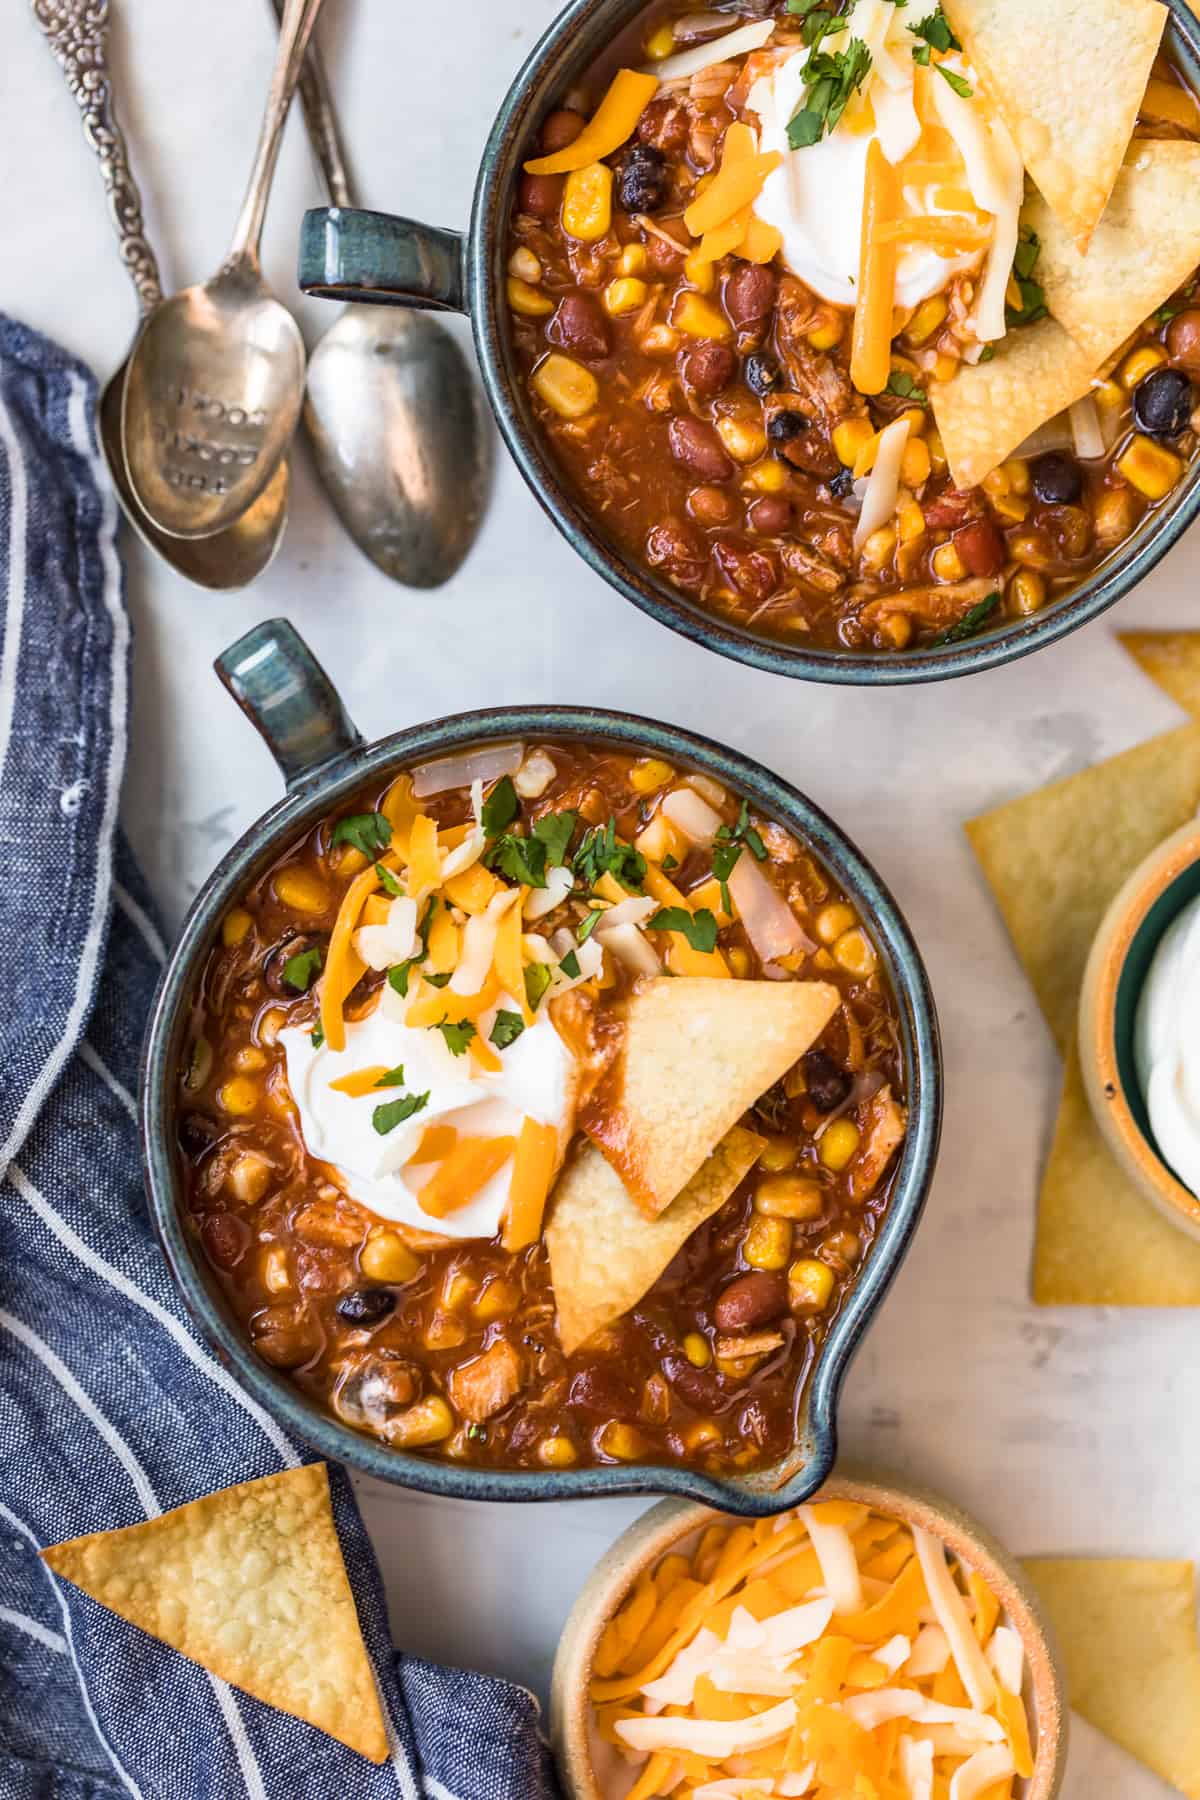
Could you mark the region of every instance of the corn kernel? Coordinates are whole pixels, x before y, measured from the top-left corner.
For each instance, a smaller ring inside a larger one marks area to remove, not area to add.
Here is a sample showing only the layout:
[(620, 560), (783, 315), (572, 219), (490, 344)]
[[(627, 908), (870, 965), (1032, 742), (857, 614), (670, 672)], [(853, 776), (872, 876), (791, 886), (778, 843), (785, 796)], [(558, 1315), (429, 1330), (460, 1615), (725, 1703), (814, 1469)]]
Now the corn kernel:
[(515, 1284), (503, 1279), (493, 1279), (488, 1282), (472, 1307), (475, 1317), (482, 1321), (493, 1321), (511, 1316), (520, 1302), (520, 1292)]
[(825, 1208), (824, 1196), (817, 1182), (792, 1174), (776, 1174), (759, 1181), (754, 1200), (755, 1211), (765, 1217), (796, 1221), (808, 1221), (820, 1217)]
[(574, 1445), (569, 1438), (561, 1435), (553, 1435), (543, 1440), (538, 1448), (538, 1459), (545, 1467), (560, 1468), (572, 1466), (577, 1460), (578, 1454)]
[(795, 1312), (818, 1312), (824, 1310), (831, 1298), (834, 1284), (834, 1273), (828, 1265), (813, 1259), (802, 1259), (793, 1264), (788, 1271), (789, 1303)]
[(455, 1269), (448, 1273), (443, 1283), (442, 1296), (445, 1305), (452, 1309), (465, 1305), (473, 1291), (474, 1284), (470, 1276), (460, 1269)]
[(898, 416), (908, 424), (910, 440), (924, 435), (929, 422), (928, 415), (924, 407), (916, 406), (907, 409)]
[(441, 1351), (457, 1349), (465, 1343), (467, 1334), (465, 1324), (453, 1314), (438, 1310), (433, 1314), (422, 1335), (425, 1347), (430, 1350)]
[(851, 1266), (857, 1262), (861, 1253), (861, 1243), (856, 1233), (844, 1229), (833, 1232), (822, 1240), (818, 1253), (821, 1258), (834, 1266), (839, 1262)]
[(948, 542), (934, 550), (931, 559), (932, 572), (938, 582), (951, 582), (961, 580), (966, 576), (965, 566), (957, 549), (952, 543)]
[(755, 465), (746, 478), (747, 484), (762, 493), (778, 493), (786, 487), (788, 478), (786, 468), (775, 458), (766, 458)]
[(222, 1110), (234, 1116), (246, 1116), (253, 1112), (259, 1101), (260, 1093), (258, 1085), (246, 1077), (235, 1076), (221, 1086), (217, 1094), (217, 1101)]
[(910, 436), (904, 447), (901, 462), (901, 478), (905, 485), (911, 488), (919, 488), (929, 479), (932, 467), (930, 454), (927, 444), (920, 438)]
[(910, 615), (902, 611), (894, 611), (878, 622), (877, 630), (894, 649), (901, 650), (907, 647), (912, 637), (913, 627)]
[(555, 309), (555, 302), (542, 290), (517, 277), (509, 276), (506, 283), (506, 293), (511, 310), (521, 316), (535, 318), (549, 316)]
[(1010, 540), (1009, 549), (1013, 560), (1035, 568), (1046, 567), (1050, 553), (1046, 540), (1035, 532), (1020, 534)]
[(615, 1460), (634, 1462), (646, 1453), (646, 1443), (641, 1433), (633, 1426), (623, 1421), (611, 1421), (598, 1433), (597, 1446), (603, 1454)]
[(677, 293), (670, 315), (670, 324), (678, 330), (697, 338), (723, 341), (731, 335), (730, 324), (722, 311), (695, 291), (685, 290)]
[(860, 557), (863, 564), (867, 569), (877, 573), (888, 567), (894, 557), (898, 535), (895, 526), (889, 525), (881, 527), (871, 534), (861, 548)]
[(647, 283), (635, 278), (622, 278), (608, 283), (603, 293), (603, 305), (610, 316), (620, 316), (635, 312), (645, 303), (648, 293)]
[(276, 1294), (288, 1291), (292, 1285), (287, 1253), (282, 1246), (272, 1245), (266, 1252), (261, 1265), (261, 1281), (267, 1291)]
[(1025, 459), (1013, 457), (1002, 465), (1008, 477), (1012, 493), (1022, 496), (1029, 495), (1031, 488), (1031, 476), (1029, 464)]
[(639, 794), (647, 794), (663, 786), (673, 778), (675, 772), (672, 766), (663, 760), (655, 758), (649, 758), (641, 760), (631, 769), (629, 778), (631, 787)]
[(1000, 519), (1014, 523), (1022, 523), (1028, 515), (1030, 504), (1026, 498), (1011, 492), (995, 498), (992, 502), (993, 509)]
[(251, 915), (243, 908), (234, 908), (223, 920), (221, 930), (222, 943), (226, 947), (235, 947), (245, 939), (253, 923)]
[[(777, 1136), (766, 1140), (758, 1158), (758, 1166), (770, 1173), (778, 1173), (791, 1168), (799, 1157), (799, 1146), (792, 1138)], [(759, 1209), (769, 1211), (769, 1207)]]
[(1046, 602), (1046, 584), (1041, 574), (1034, 570), (1022, 568), (1014, 575), (1008, 590), (1009, 598), (1016, 613), (1026, 617), (1039, 610)]
[(750, 973), (750, 958), (748, 952), (740, 946), (734, 946), (726, 952), (726, 959), (735, 978), (743, 979)]
[(1118, 376), (1121, 385), (1127, 391), (1131, 391), (1139, 385), (1142, 380), (1156, 369), (1165, 365), (1168, 359), (1165, 349), (1160, 345), (1145, 345), (1133, 351), (1121, 365)]
[(574, 359), (553, 351), (537, 366), (531, 378), (531, 384), (540, 398), (563, 418), (578, 419), (595, 409), (599, 398), (599, 389), (595, 377)]
[(844, 331), (843, 320), (839, 314), (831, 312), (807, 333), (808, 342), (817, 351), (828, 351), (840, 344)]
[(601, 162), (594, 162), (567, 174), (561, 212), (561, 220), (564, 231), (579, 242), (596, 242), (607, 234), (611, 226), (613, 173), (609, 166)]
[(421, 1267), (420, 1261), (396, 1233), (384, 1231), (371, 1236), (361, 1250), (359, 1259), (362, 1273), (372, 1280), (393, 1283), (405, 1283), (413, 1279)]
[(440, 1395), (430, 1395), (390, 1420), (386, 1429), (386, 1437), (389, 1444), (404, 1448), (423, 1447), (442, 1441), (454, 1431), (454, 1417), (447, 1402)]
[(244, 1074), (257, 1073), (266, 1067), (267, 1059), (263, 1051), (252, 1045), (246, 1045), (238, 1050), (234, 1059), (235, 1066), (239, 1072)]
[(947, 317), (948, 307), (944, 297), (939, 295), (930, 298), (920, 304), (905, 328), (904, 335), (907, 341), (914, 346), (924, 345), (941, 326)]
[(832, 953), (836, 963), (847, 972), (863, 979), (871, 975), (877, 967), (877, 954), (870, 940), (861, 929), (855, 928), (843, 934), (834, 945)]
[(704, 1420), (691, 1427), (685, 1435), (684, 1441), (687, 1449), (690, 1454), (719, 1446), (723, 1441), (721, 1432), (712, 1420)]
[(275, 895), (281, 904), (293, 911), (315, 916), (324, 913), (330, 905), (329, 892), (323, 883), (307, 869), (292, 864), (275, 874), (273, 884)]
[(920, 538), (925, 532), (925, 522), (923, 510), (916, 500), (910, 499), (902, 502), (899, 508), (897, 517), (900, 541), (904, 543), (911, 543)]
[(1109, 378), (1092, 391), (1092, 397), (1099, 405), (1111, 410), (1122, 410), (1127, 404), (1126, 394), (1118, 382)]
[(841, 421), (834, 427), (832, 439), (834, 449), (842, 465), (852, 469), (860, 453), (876, 434), (869, 419), (864, 417), (851, 417)]
[(933, 371), (934, 376), (937, 381), (945, 383), (951, 380), (956, 376), (959, 366), (959, 359), (945, 354), (938, 354), (935, 360)]
[(1005, 467), (1002, 465), (990, 471), (984, 478), (982, 484), (984, 490), (993, 500), (1006, 495), (1011, 492), (1011, 481)]
[(753, 1268), (772, 1271), (784, 1268), (788, 1262), (792, 1246), (792, 1224), (787, 1218), (758, 1213), (752, 1218), (742, 1245), (742, 1254), (746, 1262)]
[(665, 355), (672, 354), (678, 349), (680, 341), (679, 334), (669, 326), (660, 322), (650, 325), (642, 335), (640, 342), (640, 347), (643, 353), (649, 355)]
[(1130, 484), (1151, 501), (1162, 500), (1182, 476), (1184, 466), (1180, 458), (1169, 450), (1140, 435), (1135, 435), (1126, 451), (1117, 460), (1116, 467)]
[(727, 416), (717, 420), (717, 431), (728, 453), (737, 461), (745, 463), (756, 461), (765, 452), (767, 440), (765, 432), (760, 425), (740, 418)]
[(835, 1172), (839, 1172), (846, 1168), (858, 1148), (860, 1134), (857, 1126), (850, 1118), (843, 1117), (830, 1124), (821, 1137), (819, 1148), (820, 1160), (824, 1166)]
[(814, 923), (815, 932), (820, 942), (827, 945), (833, 944), (842, 934), (856, 925), (858, 921), (853, 909), (845, 903), (836, 903), (824, 906), (816, 916)]
[(624, 246), (617, 263), (621, 276), (638, 276), (646, 271), (648, 260), (645, 248), (640, 242)]
[(279, 1031), (285, 1026), (287, 1014), (279, 1007), (271, 1007), (261, 1014), (257, 1023), (257, 1036), (260, 1042), (272, 1048), (277, 1043)]
[(538, 258), (527, 246), (521, 245), (514, 250), (509, 258), (508, 273), (526, 283), (535, 284), (541, 280), (542, 267)]
[(671, 55), (675, 47), (674, 30), (669, 22), (664, 22), (649, 36), (644, 47), (647, 58), (653, 61), (660, 61)]
[(926, 440), (930, 453), (932, 469), (934, 473), (940, 475), (947, 472), (948, 464), (940, 432), (936, 428), (929, 430)]
[(684, 273), (686, 278), (696, 290), (703, 294), (708, 294), (713, 291), (716, 281), (715, 267), (711, 259), (704, 259), (694, 250), (685, 258)]
[(712, 1362), (712, 1352), (707, 1340), (700, 1332), (693, 1332), (686, 1335), (683, 1341), (684, 1352), (692, 1366), (699, 1368), (706, 1368)]

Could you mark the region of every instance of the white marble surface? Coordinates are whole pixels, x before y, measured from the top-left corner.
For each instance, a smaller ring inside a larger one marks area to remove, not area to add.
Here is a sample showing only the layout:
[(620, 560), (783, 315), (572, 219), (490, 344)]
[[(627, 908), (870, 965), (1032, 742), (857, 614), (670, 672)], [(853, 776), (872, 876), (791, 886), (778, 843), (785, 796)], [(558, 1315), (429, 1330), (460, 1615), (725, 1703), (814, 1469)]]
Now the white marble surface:
[[(842, 1414), (846, 1450), (937, 1484), (981, 1515), (1018, 1551), (1194, 1555), (1200, 1550), (1197, 1325), (1189, 1313), (1034, 1310), (1027, 1295), (1035, 1184), (1057, 1103), (1058, 1060), (959, 830), (964, 817), (1177, 723), (1172, 707), (1125, 663), (1113, 624), (1194, 625), (1200, 545), (1196, 535), (1112, 615), (1030, 661), (964, 683), (877, 693), (793, 684), (704, 654), (644, 619), (585, 569), (544, 519), (502, 453), (487, 529), (464, 571), (445, 591), (426, 597), (390, 586), (343, 536), (300, 450), (289, 534), (273, 570), (248, 594), (221, 598), (187, 586), (127, 538), (129, 599), (136, 625), (135, 701), (124, 820), (172, 926), (219, 853), (279, 792), (273, 766), (210, 674), (212, 656), (255, 619), (286, 612), (312, 642), (368, 735), (456, 709), (506, 701), (590, 701), (663, 716), (722, 738), (773, 766), (834, 813), (891, 882), (927, 956), (942, 1012), (948, 1072), (946, 1141), (921, 1237), (852, 1372)], [(512, 74), (554, 9), (552, 0), (471, 0), (454, 12), (381, 0), (331, 0), (322, 28), (363, 193), (372, 204), (461, 225), (486, 128)], [(363, 1502), (388, 1578), (397, 1641), (418, 1652), (508, 1674), (543, 1689), (561, 1619), (592, 1561), (640, 1505), (597, 1502), (539, 1510), (444, 1504), (364, 1483)], [(204, 276), (220, 261), (249, 162), (272, 45), (265, 0), (113, 0), (124, 122), (169, 282)], [(21, 0), (6, 0), (0, 30), (6, 247), (0, 263), (0, 304), (60, 338), (105, 376), (123, 355), (134, 323), (133, 295), (114, 251), (99, 184), (66, 90)], [(291, 123), (267, 231), (267, 274), (290, 302), (298, 214), (320, 196), (296, 119)], [(1146, 1800), (1163, 1789), (1082, 1725), (1076, 1732), (1066, 1793)], [(310, 339), (333, 313), (309, 302), (300, 308)]]

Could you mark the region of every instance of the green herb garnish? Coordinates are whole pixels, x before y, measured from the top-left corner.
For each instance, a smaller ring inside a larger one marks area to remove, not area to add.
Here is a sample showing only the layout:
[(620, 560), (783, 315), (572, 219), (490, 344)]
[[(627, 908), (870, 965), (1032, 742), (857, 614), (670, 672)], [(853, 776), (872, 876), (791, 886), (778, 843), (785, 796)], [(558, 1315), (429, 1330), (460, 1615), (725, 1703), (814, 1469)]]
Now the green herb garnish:
[(498, 780), (484, 801), (482, 808), (482, 826), (487, 838), (497, 837), (519, 814), (519, 802), (512, 778), (506, 774)]
[(611, 815), (603, 827), (594, 827), (586, 832), (572, 860), (572, 866), (585, 887), (594, 889), (603, 873), (610, 873), (629, 892), (640, 892), (646, 871), (646, 859), (632, 846), (617, 841), (615, 817)]
[(378, 812), (372, 812), (341, 819), (334, 828), (331, 841), (334, 846), (346, 842), (369, 860), (373, 860), (391, 845), (392, 827), (386, 816)]
[(669, 853), (662, 859), (661, 868), (663, 873), (671, 873), (680, 867), (679, 860)]
[(438, 903), (438, 896), (432, 896), (428, 902), (418, 932), (421, 948), (414, 956), (401, 963), (390, 968), (387, 977), (389, 985), (403, 997), (407, 997), (411, 970), (423, 961), (428, 952), (428, 943), (433, 919)]
[(295, 954), (284, 963), (282, 972), (283, 980), (291, 987), (299, 992), (307, 992), (323, 965), (323, 952), (319, 946), (314, 946), (308, 950)]
[(310, 1034), (310, 1041), (314, 1049), (318, 1049), (325, 1043), (325, 1033), (322, 1025), (319, 1021)]
[(602, 911), (598, 909), (589, 913), (581, 923), (576, 932), (576, 941), (582, 945), (590, 937), (603, 915)]
[(547, 861), (551, 866), (564, 865), (566, 858), (566, 853), (577, 822), (577, 812), (567, 811), (543, 815), (532, 826), (532, 837), (545, 845)]
[(374, 868), (386, 892), (393, 897), (403, 897), (406, 891), (403, 885), (392, 872), (382, 864), (377, 862)]
[(571, 979), (577, 978), (581, 971), (578, 956), (574, 950), (569, 950), (565, 956), (561, 958), (559, 966), (564, 974)]
[(999, 591), (993, 591), (966, 612), (960, 620), (930, 640), (930, 647), (938, 647), (959, 642), (969, 638), (976, 633), (998, 605), (1001, 597)]
[(438, 1022), (435, 1028), (441, 1032), (449, 1050), (456, 1057), (464, 1054), (473, 1038), (477, 1035), (476, 1027), (470, 1020), (454, 1021), (445, 1018)]
[(380, 1077), (373, 1085), (376, 1089), (402, 1086), (404, 1082), (404, 1070), (402, 1065), (398, 1065)]
[(647, 921), (647, 929), (675, 932), (684, 935), (691, 947), (700, 953), (710, 953), (717, 947), (718, 929), (715, 917), (709, 909), (701, 909), (694, 914), (683, 908), (670, 907), (661, 909)]
[(450, 972), (441, 972), (431, 973), (423, 970), (423, 978), (427, 984), (437, 989), (441, 989), (447, 986), (451, 978)]
[(974, 91), (966, 79), (948, 68), (943, 64), (937, 64), (937, 71), (961, 98), (971, 98)]
[[(815, 41), (802, 73), (806, 91), (804, 104), (792, 117), (786, 129), (791, 149), (810, 147), (835, 129), (853, 93), (860, 90), (872, 65), (871, 54), (863, 40), (852, 38), (845, 50), (830, 52), (819, 50)], [(837, 21), (841, 28), (845, 21)]]
[[(926, 46), (944, 53), (951, 50), (961, 50), (962, 46), (950, 26), (939, 3), (933, 13), (909, 27), (913, 35), (923, 40)], [(928, 55), (919, 58), (914, 48), (914, 59), (927, 63)]]
[(908, 400), (917, 405), (926, 406), (928, 397), (926, 390), (918, 384), (910, 374), (901, 370), (892, 370), (885, 391), (889, 394)]
[(1163, 325), (1167, 324), (1186, 308), (1186, 301), (1168, 301), (1158, 308), (1152, 317), (1157, 324)]
[(503, 1050), (511, 1045), (525, 1030), (524, 1020), (519, 1013), (500, 1009), (497, 1014), (488, 1040), (499, 1050)]
[(1006, 305), (1006, 323), (1011, 328), (1027, 326), (1047, 316), (1048, 312), (1043, 288), (1032, 277), (1040, 255), (1040, 241), (1036, 234), (1024, 227), (1013, 259), (1013, 276), (1019, 290), (1021, 301), (1020, 309)]
[(552, 982), (551, 970), (547, 965), (539, 963), (530, 963), (525, 967), (524, 976), (527, 1003), (532, 1011), (536, 1011), (541, 999)]
[(989, 362), (995, 358), (996, 354), (996, 346), (992, 343), (988, 343), (983, 347), (977, 359), (977, 363), (984, 363)]
[(372, 1117), (373, 1128), (380, 1135), (386, 1135), (397, 1126), (423, 1109), (429, 1101), (431, 1095), (427, 1092), (420, 1095), (409, 1094), (378, 1106), (373, 1110)]
[(484, 860), (489, 867), (499, 870), (513, 882), (536, 888), (544, 888), (546, 884), (547, 849), (544, 841), (536, 837), (527, 838), (507, 833), (497, 839), (488, 851)]

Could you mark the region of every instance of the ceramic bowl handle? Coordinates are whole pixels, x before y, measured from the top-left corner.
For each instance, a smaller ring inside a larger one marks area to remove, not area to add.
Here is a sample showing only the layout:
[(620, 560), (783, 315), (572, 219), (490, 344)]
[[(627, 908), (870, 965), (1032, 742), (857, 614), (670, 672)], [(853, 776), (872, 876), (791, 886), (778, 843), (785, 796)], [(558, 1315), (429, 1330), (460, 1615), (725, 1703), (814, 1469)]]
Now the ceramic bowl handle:
[(464, 240), (461, 234), (392, 215), (330, 206), (307, 211), (302, 222), (298, 275), (300, 290), (316, 297), (457, 312), (465, 312)]
[(285, 778), (289, 789), (358, 749), (365, 741), (347, 714), (330, 678), (293, 626), (285, 618), (261, 622), (224, 651), (213, 664), (217, 674), (266, 743)]

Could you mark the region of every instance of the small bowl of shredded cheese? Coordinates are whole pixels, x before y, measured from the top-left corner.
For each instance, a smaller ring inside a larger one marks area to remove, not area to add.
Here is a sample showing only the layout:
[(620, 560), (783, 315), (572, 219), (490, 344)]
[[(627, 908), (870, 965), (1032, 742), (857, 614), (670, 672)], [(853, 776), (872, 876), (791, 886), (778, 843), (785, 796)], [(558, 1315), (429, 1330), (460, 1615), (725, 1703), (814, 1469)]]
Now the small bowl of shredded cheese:
[(568, 1620), (554, 1669), (551, 1729), (564, 1783), (573, 1800), (755, 1800), (758, 1796), (811, 1796), (813, 1800), (1053, 1800), (1065, 1766), (1066, 1714), (1059, 1668), (1028, 1582), (1017, 1564), (971, 1520), (934, 1495), (876, 1480), (839, 1475), (810, 1503), (780, 1517), (749, 1523), (693, 1504), (670, 1501), (657, 1505), (620, 1538), (593, 1572)]

